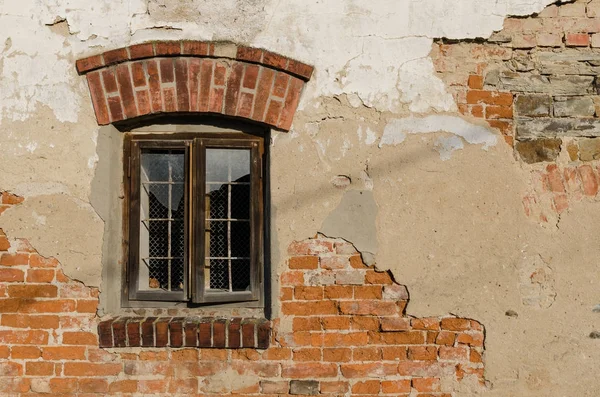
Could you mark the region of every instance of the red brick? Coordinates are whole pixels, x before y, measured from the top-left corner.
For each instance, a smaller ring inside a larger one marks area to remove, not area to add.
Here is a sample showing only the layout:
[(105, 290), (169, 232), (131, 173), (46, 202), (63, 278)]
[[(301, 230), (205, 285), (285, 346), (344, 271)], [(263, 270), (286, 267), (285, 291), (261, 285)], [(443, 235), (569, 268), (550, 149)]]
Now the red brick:
[(484, 81), (483, 76), (479, 75), (470, 75), (468, 79), (468, 84), (469, 88), (474, 89), (482, 89), (484, 85)]
[(337, 364), (305, 363), (284, 363), (282, 366), (282, 377), (294, 379), (311, 378), (316, 378), (337, 377)]
[(290, 285), (295, 286), (300, 285), (304, 285), (304, 272), (298, 271), (286, 271), (288, 272), (283, 272), (280, 277), (280, 281), (282, 285)]
[(101, 80), (100, 76), (100, 72), (87, 73), (86, 77), (87, 79), (93, 106), (97, 120), (98, 124), (102, 125), (106, 125), (110, 123), (109, 115)]
[(418, 330), (439, 330), (440, 328), (440, 323), (439, 319), (435, 318), (415, 318), (411, 320), (411, 325), (413, 329)]
[(119, 97), (108, 97), (107, 99), (110, 112), (111, 121), (114, 122), (123, 120), (123, 110), (121, 100)]
[(62, 341), (63, 344), (72, 345), (98, 345), (98, 339), (96, 334), (88, 332), (64, 332)]
[(483, 346), (484, 338), (482, 333), (470, 333), (468, 334), (464, 333), (460, 333), (457, 337), (457, 342), (461, 344), (466, 344), (470, 346), (482, 347)]
[(58, 299), (56, 300), (38, 301), (31, 299), (23, 299), (19, 310), (23, 313), (50, 313), (71, 312), (75, 310), (75, 301), (71, 300), (62, 300)]
[(250, 89), (255, 89), (257, 84), (258, 76), (260, 69), (260, 67), (256, 65), (247, 65), (245, 66), (245, 70), (242, 87)]
[(408, 351), (408, 358), (411, 360), (423, 361), (430, 360), (437, 360), (437, 348), (434, 346), (409, 346)]
[(290, 81), (286, 96), (284, 103), (284, 107), (281, 113), (281, 117), (279, 121), (278, 127), (284, 130), (288, 130), (291, 128), (293, 117), (297, 108), (304, 83), (302, 80), (292, 77)]
[(204, 56), (209, 54), (209, 44), (205, 42), (191, 41), (183, 41), (183, 49), (182, 54), (197, 55)]
[(315, 256), (299, 256), (297, 257), (291, 257), (289, 260), (288, 265), (290, 269), (317, 269), (319, 262), (319, 258)]
[(134, 60), (135, 59), (139, 59), (152, 57), (154, 54), (154, 48), (152, 43), (146, 43), (144, 44), (140, 44), (129, 46), (130, 59)]
[(388, 272), (380, 272), (372, 270), (366, 271), (365, 280), (365, 284), (382, 284), (389, 285), (393, 284), (393, 280)]
[(379, 317), (363, 316), (353, 316), (351, 322), (351, 329), (356, 330), (379, 331), (381, 323)]
[(469, 349), (464, 346), (453, 347), (447, 346), (441, 346), (439, 350), (439, 355), (440, 359), (444, 360), (467, 361), (469, 360)]
[(118, 380), (113, 382), (109, 386), (109, 390), (108, 388), (109, 393), (133, 393), (137, 392), (137, 386), (138, 380)]
[(486, 107), (486, 118), (491, 119), (513, 118), (513, 110), (512, 106), (497, 106), (491, 105)]
[(77, 391), (78, 385), (78, 380), (75, 378), (50, 378), (49, 381), (50, 390), (55, 394), (62, 393), (72, 393)]
[(312, 66), (290, 59), (286, 70), (293, 74), (298, 75), (308, 81), (311, 77), (314, 69)]
[(208, 111), (215, 113), (223, 113), (223, 106), (225, 91), (223, 88), (213, 88), (210, 93), (209, 100), (209, 107)]
[(346, 330), (350, 329), (350, 317), (334, 316), (332, 317), (322, 317), (321, 322), (324, 330)]
[(363, 348), (357, 348), (353, 349), (353, 358), (352, 356), (353, 361), (380, 361), (382, 358), (382, 353), (381, 348), (377, 347), (365, 347)]
[(352, 255), (350, 258), (350, 266), (355, 269), (364, 269), (366, 266), (363, 261), (361, 255)]
[(410, 322), (410, 318), (390, 317), (392, 318), (381, 318), (381, 327), (383, 331), (402, 331), (411, 329)]
[(436, 340), (435, 338), (435, 343), (439, 345), (453, 346), (455, 341), (456, 334), (452, 332), (443, 331), (438, 334)]
[(205, 59), (201, 61), (200, 74), (199, 102), (198, 109), (201, 112), (205, 112), (209, 110), (209, 99), (211, 92), (211, 86), (213, 71), (214, 61)]
[(17, 344), (40, 345), (44, 345), (48, 343), (48, 333), (44, 331), (38, 330), (22, 330), (14, 331), (0, 331), (0, 344)]
[(109, 376), (117, 376), (123, 369), (123, 365), (118, 363), (90, 363), (68, 362), (64, 364), (64, 374), (67, 376), (100, 376), (104, 377)]
[(131, 62), (131, 71), (132, 79), (134, 87), (143, 87), (147, 84), (146, 80), (146, 76), (144, 68), (144, 62), (140, 61), (136, 62)]
[(349, 299), (353, 298), (353, 286), (347, 286), (334, 285), (330, 286), (324, 286), (324, 295), (326, 299)]
[(82, 74), (101, 67), (105, 65), (101, 55), (93, 56), (77, 60), (76, 63), (76, 67), (79, 74)]
[(323, 393), (343, 393), (341, 394), (347, 393), (350, 387), (348, 382), (342, 381), (320, 381), (320, 392)]
[(102, 76), (104, 84), (104, 88), (107, 93), (115, 93), (118, 91), (118, 87), (114, 68), (108, 68), (110, 69), (106, 69), (102, 70)]
[(7, 266), (14, 266), (27, 265), (29, 261), (29, 254), (23, 253), (17, 253), (13, 254), (7, 253), (3, 253), (0, 258), (0, 265)]
[(175, 88), (170, 87), (162, 90), (163, 97), (164, 109), (167, 112), (174, 112), (176, 111), (177, 103)]
[(105, 52), (103, 55), (105, 65), (109, 65), (125, 61), (129, 59), (129, 56), (126, 48), (119, 48), (121, 49), (117, 49)]
[(0, 358), (5, 359), (9, 357), (10, 355), (10, 348), (7, 346), (0, 346)]
[(371, 300), (340, 302), (340, 313), (354, 315), (362, 315), (385, 316), (398, 314), (398, 308), (395, 302)]
[(567, 33), (565, 36), (565, 41), (567, 46), (578, 47), (586, 47), (588, 46), (590, 42), (590, 38), (589, 34), (585, 33)]
[(226, 82), (227, 70), (231, 68), (229, 64), (224, 63), (220, 62), (215, 63), (214, 73), (213, 84), (216, 86), (225, 86)]
[(375, 377), (382, 378), (386, 376), (397, 375), (397, 364), (373, 363), (359, 364), (353, 363), (351, 364), (341, 364), (340, 369), (343, 376), (347, 378), (356, 378)]
[(367, 286), (354, 286), (354, 299), (374, 299), (378, 300), (382, 299), (382, 287), (378, 285), (371, 285)]
[(236, 115), (237, 108), (241, 85), (242, 76), (244, 71), (244, 63), (234, 63), (231, 69), (231, 72), (227, 81), (227, 89), (225, 97), (225, 109), (224, 113), (228, 115)]
[(54, 364), (50, 362), (26, 362), (25, 367), (25, 375), (42, 376), (54, 375)]
[(58, 260), (54, 258), (46, 258), (40, 255), (36, 254), (31, 254), (29, 258), (29, 263), (30, 267), (39, 268), (54, 268), (58, 266), (59, 264)]
[(321, 331), (321, 323), (318, 317), (295, 317), (293, 320), (293, 328), (292, 328), (294, 332), (301, 331)]
[(293, 300), (293, 288), (289, 287), (281, 287), (280, 290), (280, 300), (283, 301), (288, 301)]
[(277, 72), (275, 76), (275, 80), (271, 92), (272, 96), (280, 98), (284, 98), (286, 94), (290, 77), (287, 73), (281, 72)]
[(482, 103), (490, 105), (508, 106), (512, 105), (513, 100), (513, 96), (511, 93), (491, 91), (475, 90), (471, 90), (467, 92), (467, 104), (475, 104)]
[(277, 69), (283, 69), (287, 66), (288, 60), (288, 59), (278, 54), (267, 51), (265, 51), (264, 50), (262, 63), (266, 65), (271, 66)]
[(181, 58), (175, 60), (175, 76), (176, 84), (177, 106), (177, 110), (181, 112), (188, 112), (190, 109), (190, 102), (188, 84), (188, 62), (186, 58)]
[[(13, 362), (3, 362), (0, 366), (0, 377), (9, 376), (14, 377), (18, 377), (23, 375), (23, 367), (21, 364)], [(1, 388), (1, 384), (0, 382), (0, 386)]]
[(3, 314), (1, 320), (1, 325), (15, 328), (54, 329), (59, 328), (59, 317), (55, 315), (39, 315), (41, 316), (18, 314)]
[(41, 357), (41, 350), (36, 346), (12, 346), (11, 351), (11, 359), (36, 359)]
[(425, 341), (425, 334), (420, 331), (409, 331), (403, 332), (384, 332), (377, 335), (373, 335), (372, 338), (386, 344), (397, 344), (401, 345), (410, 344), (423, 344)]
[(319, 301), (315, 302), (282, 302), (282, 313), (286, 315), (295, 315), (306, 316), (310, 315), (331, 314), (337, 314), (338, 310), (335, 302), (329, 301)]
[(174, 41), (170, 42), (159, 42), (155, 44), (155, 52), (156, 56), (173, 55), (179, 55), (181, 52), (181, 43), (178, 41)]
[(242, 60), (254, 62), (261, 62), (262, 60), (263, 50), (253, 48), (241, 46), (237, 48), (237, 53), (236, 57), (238, 60)]
[[(79, 379), (79, 385), (78, 389), (80, 392), (93, 393), (106, 393), (108, 390), (108, 382), (103, 379), (95, 379)], [(85, 376), (95, 376), (92, 374), (87, 374), (86, 372)]]
[(265, 351), (262, 356), (262, 359), (271, 360), (287, 360), (291, 359), (291, 349), (287, 348), (273, 347)]
[(317, 348), (302, 348), (293, 350), (293, 361), (321, 361), (321, 349)]
[(443, 318), (441, 321), (441, 328), (445, 330), (457, 331), (461, 331), (470, 329), (470, 320), (466, 319), (458, 318)]
[(267, 111), (263, 121), (268, 124), (276, 126), (280, 116), (283, 105), (282, 102), (271, 100), (269, 103)]
[(163, 110), (162, 96), (161, 92), (160, 81), (157, 62), (154, 60), (147, 60), (146, 66), (148, 77), (149, 88), (152, 112), (159, 112)]
[[(258, 121), (262, 121), (264, 118), (265, 111), (267, 103), (270, 93), (275, 74), (273, 70), (266, 68), (261, 68), (260, 76), (258, 81), (258, 85), (256, 89), (254, 108), (252, 119)], [(310, 255), (310, 253), (306, 252), (290, 252), (291, 255)]]
[(28, 298), (42, 297), (49, 298), (57, 296), (57, 287), (54, 285), (12, 285), (8, 286), (8, 292), (9, 296), (18, 298), (20, 297), (25, 298), (30, 297)]
[(42, 356), (44, 360), (86, 360), (85, 354), (86, 348), (82, 346), (54, 346), (50, 347), (44, 347)]
[(190, 95), (190, 111), (194, 112), (199, 110), (199, 84), (201, 65), (201, 60), (197, 58), (193, 58), (189, 60), (188, 84)]
[(376, 380), (368, 380), (366, 381), (358, 382), (353, 385), (351, 390), (353, 394), (368, 394), (375, 395), (379, 394), (380, 390), (380, 381)]
[(381, 381), (382, 393), (386, 394), (407, 393), (411, 392), (411, 382), (408, 378), (403, 380), (387, 381)]
[(323, 361), (330, 362), (347, 362), (351, 361), (352, 357), (352, 350), (348, 348), (339, 348), (323, 348)]
[(436, 378), (412, 378), (412, 387), (419, 392), (439, 392), (441, 386), (440, 379)]
[(3, 268), (4, 269), (0, 269), (0, 282), (23, 282), (25, 277), (25, 275), (23, 271), (19, 269)]
[(367, 332), (352, 332), (350, 333), (328, 333), (324, 335), (324, 345), (329, 347), (350, 346), (362, 346), (367, 345), (369, 340)]
[(323, 300), (323, 287), (303, 286), (296, 286), (294, 289), (294, 298), (297, 300)]

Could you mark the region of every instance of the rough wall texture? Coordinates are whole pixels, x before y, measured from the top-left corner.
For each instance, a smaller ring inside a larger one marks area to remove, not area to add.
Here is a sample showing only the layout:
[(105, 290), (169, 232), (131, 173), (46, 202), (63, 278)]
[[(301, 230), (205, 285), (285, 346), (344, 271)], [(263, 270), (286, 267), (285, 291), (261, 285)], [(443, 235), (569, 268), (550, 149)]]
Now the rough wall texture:
[[(95, 119), (86, 81), (74, 69), (76, 59), (143, 42), (162, 40), (222, 40), (268, 50), (315, 66), (315, 73), (303, 92), (290, 133), (272, 131), (271, 158), (273, 291), (286, 291), (280, 276), (288, 272), (286, 252), (291, 243), (323, 231), (355, 243), (366, 262), (388, 270), (412, 291), (408, 315), (417, 318), (446, 318), (450, 313), (485, 324), (485, 388), (480, 387), (481, 367), (464, 382), (456, 369), (427, 377), (455, 395), (530, 396), (595, 395), (600, 388), (596, 350), (598, 289), (597, 266), (600, 213), (597, 209), (596, 77), (597, 1), (433, 0), (324, 2), (319, 0), (205, 1), (73, 1), (5, 0), (0, 3), (0, 119), (1, 126), (0, 189), (19, 194), (26, 200), (9, 208), (12, 198), (7, 194), (0, 225), (11, 240), (9, 254), (22, 261), (1, 269), (13, 277), (0, 286), (5, 295), (24, 286), (29, 298), (2, 296), (2, 319), (32, 316), (13, 299), (62, 300), (65, 286), (77, 286), (66, 298), (68, 314), (42, 314), (55, 322), (25, 333), (23, 323), (0, 323), (0, 332), (9, 339), (31, 334), (50, 345), (25, 349), (25, 359), (7, 360), (13, 349), (0, 349), (7, 374), (40, 370), (40, 375), (27, 375), (22, 379), (3, 376), (4, 387), (22, 387), (33, 394), (61, 384), (65, 393), (135, 387), (138, 393), (188, 386), (203, 391), (205, 375), (176, 374), (191, 384), (168, 382), (150, 372), (191, 367), (193, 371), (225, 362), (222, 350), (139, 349), (125, 354), (98, 349), (94, 326), (100, 320), (91, 313), (74, 314), (79, 300), (94, 301), (97, 286), (106, 302), (115, 292), (105, 282), (119, 266), (117, 234), (107, 225), (109, 218), (119, 218), (119, 131), (111, 130), (109, 146)], [(275, 335), (293, 335), (294, 315), (282, 313), (290, 301), (272, 299)], [(293, 388), (282, 375), (284, 362), (295, 363), (294, 350), (309, 346), (283, 346), (286, 338), (278, 338), (272, 346), (285, 352), (278, 375), (272, 394)], [(369, 375), (340, 386), (354, 393), (385, 392), (383, 381)], [(44, 257), (56, 257), (51, 268), (30, 268), (16, 252), (26, 250), (25, 239)], [(73, 367), (84, 372), (97, 369), (65, 362), (76, 356), (78, 363), (107, 365), (107, 379), (49, 380), (53, 378), (76, 378)], [(217, 391), (232, 378), (247, 380), (231, 365), (239, 359), (227, 351), (228, 369), (210, 378)], [(84, 332), (65, 356), (50, 356), (52, 349), (67, 347), (64, 332)], [(423, 353), (438, 353), (432, 367), (443, 368), (442, 346), (425, 343)], [(45, 275), (44, 287), (37, 293), (26, 280), (28, 273)], [(247, 355), (261, 360), (250, 365), (269, 366), (265, 351)], [(180, 354), (191, 359), (185, 366), (171, 364)], [(295, 389), (315, 391), (315, 383), (293, 385)], [(182, 311), (163, 309), (158, 316), (178, 316)], [(126, 368), (138, 368), (147, 375), (125, 374)], [(409, 387), (399, 371), (396, 387)], [(33, 297), (56, 291), (57, 298)], [(82, 321), (61, 325), (73, 316)]]

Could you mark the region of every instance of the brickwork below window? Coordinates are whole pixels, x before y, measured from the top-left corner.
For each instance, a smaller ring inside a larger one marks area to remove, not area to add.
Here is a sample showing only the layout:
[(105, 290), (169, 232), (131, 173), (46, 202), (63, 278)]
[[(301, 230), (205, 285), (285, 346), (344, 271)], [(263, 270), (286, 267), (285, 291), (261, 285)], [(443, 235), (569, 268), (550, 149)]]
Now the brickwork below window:
[[(0, 395), (24, 396), (45, 393), (64, 396), (100, 396), (127, 393), (134, 395), (299, 395), (375, 395), (451, 397), (462, 381), (483, 386), (484, 328), (478, 321), (460, 318), (413, 318), (405, 314), (408, 298), (407, 288), (393, 280), (390, 274), (365, 266), (353, 246), (345, 241), (320, 237), (292, 243), (280, 278), (281, 286), (278, 296), (281, 315), (271, 321), (239, 319), (240, 333), (236, 334), (238, 319), (204, 321), (185, 318), (123, 319), (103, 323), (95, 314), (98, 302), (98, 290), (66, 278), (57, 260), (42, 258), (26, 241), (10, 239), (1, 234), (0, 241)], [(141, 328), (140, 343), (144, 345), (144, 323), (153, 325), (154, 347), (101, 348), (111, 339), (97, 329), (109, 325), (113, 345), (137, 343), (128, 325)], [(4, 194), (1, 208), (19, 204), (20, 198)], [(241, 335), (241, 346), (235, 349), (218, 347), (224, 343), (230, 348), (235, 342), (231, 335)], [(205, 347), (209, 328), (201, 324), (210, 324), (211, 347)], [(263, 339), (270, 337), (268, 349)], [(247, 348), (252, 340), (256, 347)]]

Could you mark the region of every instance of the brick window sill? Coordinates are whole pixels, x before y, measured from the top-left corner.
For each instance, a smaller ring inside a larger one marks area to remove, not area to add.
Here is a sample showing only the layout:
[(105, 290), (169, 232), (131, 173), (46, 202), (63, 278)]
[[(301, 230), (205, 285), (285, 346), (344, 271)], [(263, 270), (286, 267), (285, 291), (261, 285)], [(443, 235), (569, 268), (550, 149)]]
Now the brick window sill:
[(167, 347), (178, 348), (185, 347), (233, 349), (246, 348), (267, 349), (269, 345), (271, 329), (271, 324), (267, 319), (244, 318), (231, 318), (165, 317), (117, 317), (100, 322), (98, 326), (99, 344), (100, 348), (151, 347)]

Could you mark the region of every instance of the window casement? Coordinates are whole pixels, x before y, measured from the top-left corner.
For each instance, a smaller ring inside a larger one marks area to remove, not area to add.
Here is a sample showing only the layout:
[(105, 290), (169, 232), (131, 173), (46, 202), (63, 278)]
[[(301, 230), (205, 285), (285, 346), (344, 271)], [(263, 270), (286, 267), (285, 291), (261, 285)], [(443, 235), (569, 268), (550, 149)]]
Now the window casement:
[(126, 193), (128, 200), (128, 258), (126, 284), (128, 301), (185, 302), (194, 304), (244, 302), (258, 301), (262, 297), (264, 250), (264, 145), (262, 137), (241, 133), (176, 133), (172, 134), (129, 134), (126, 140), (125, 151), (127, 172)]

